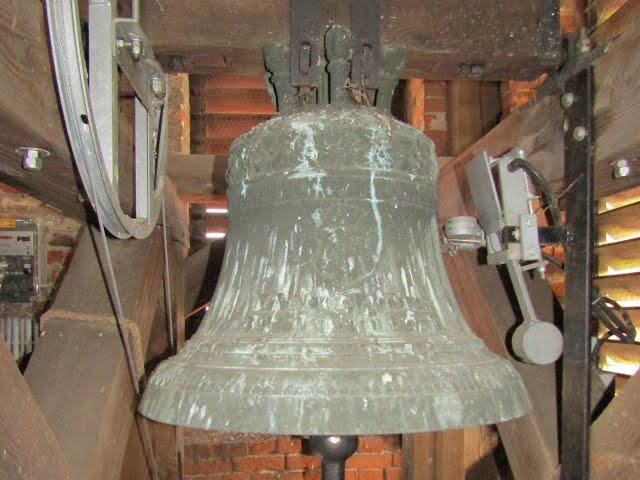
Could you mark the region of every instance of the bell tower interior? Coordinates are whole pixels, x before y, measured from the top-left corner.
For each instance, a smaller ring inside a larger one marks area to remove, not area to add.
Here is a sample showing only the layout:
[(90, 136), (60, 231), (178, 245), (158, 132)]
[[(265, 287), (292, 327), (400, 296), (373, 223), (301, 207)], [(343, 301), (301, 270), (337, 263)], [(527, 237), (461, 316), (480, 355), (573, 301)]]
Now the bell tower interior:
[(635, 0), (430, 1), (406, 0), (0, 0), (0, 124), (0, 479), (105, 480), (520, 480), (640, 478), (640, 159), (640, 8)]

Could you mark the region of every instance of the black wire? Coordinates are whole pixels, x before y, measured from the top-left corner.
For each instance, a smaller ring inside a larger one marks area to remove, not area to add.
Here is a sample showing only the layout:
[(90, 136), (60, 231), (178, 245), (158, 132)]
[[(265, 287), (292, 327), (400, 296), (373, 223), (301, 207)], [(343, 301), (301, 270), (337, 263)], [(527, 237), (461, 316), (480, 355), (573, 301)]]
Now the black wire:
[(507, 167), (510, 172), (514, 172), (515, 170), (522, 169), (526, 171), (534, 182), (536, 183), (542, 192), (549, 210), (554, 225), (559, 226), (561, 225), (561, 215), (556, 196), (541, 171), (527, 160), (518, 158), (509, 163), (508, 167)]

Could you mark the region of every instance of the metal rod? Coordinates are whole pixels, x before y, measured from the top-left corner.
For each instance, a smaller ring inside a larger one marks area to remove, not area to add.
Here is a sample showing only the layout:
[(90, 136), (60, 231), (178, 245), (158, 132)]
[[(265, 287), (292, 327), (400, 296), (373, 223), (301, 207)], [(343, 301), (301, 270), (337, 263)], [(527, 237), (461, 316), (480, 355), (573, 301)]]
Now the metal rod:
[(356, 451), (358, 441), (357, 436), (314, 436), (310, 438), (310, 446), (313, 454), (319, 456), (322, 460), (322, 480), (344, 480), (345, 466), (346, 460)]
[(562, 368), (561, 438), (560, 449), (563, 479), (589, 479), (589, 453), (590, 407), (592, 291), (593, 217), (594, 202), (593, 181), (593, 125), (592, 70), (588, 67), (567, 81), (565, 92), (573, 94), (574, 101), (567, 107), (567, 118), (568, 128), (565, 135), (565, 184), (574, 186), (566, 193), (567, 233), (565, 272), (566, 302), (564, 314), (564, 348)]
[(162, 232), (164, 256), (164, 275), (163, 280), (165, 300), (165, 307), (167, 318), (168, 337), (172, 353), (176, 353), (176, 347), (174, 333), (172, 310), (172, 300), (170, 284), (170, 270), (168, 248), (166, 218), (165, 200), (163, 196), (161, 208), (162, 222)]

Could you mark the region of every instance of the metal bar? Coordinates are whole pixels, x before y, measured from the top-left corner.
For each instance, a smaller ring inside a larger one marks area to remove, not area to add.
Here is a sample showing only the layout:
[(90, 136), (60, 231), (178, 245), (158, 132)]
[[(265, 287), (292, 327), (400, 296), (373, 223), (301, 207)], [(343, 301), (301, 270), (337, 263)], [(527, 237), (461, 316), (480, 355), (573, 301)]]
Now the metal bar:
[(115, 62), (109, 60), (116, 57), (116, 46), (113, 20), (116, 16), (116, 0), (98, 0), (89, 3), (89, 70), (91, 74), (89, 78), (90, 98), (101, 149), (107, 172), (112, 185), (117, 186), (118, 182), (118, 122), (117, 111), (118, 89), (117, 66)]
[(352, 64), (352, 82), (360, 83), (369, 88), (378, 88), (378, 80), (380, 72), (381, 56), (380, 27), (380, 6), (378, 0), (351, 0), (351, 29), (354, 41)]
[(567, 108), (567, 129), (565, 135), (565, 185), (573, 185), (566, 195), (567, 233), (565, 273), (566, 302), (564, 316), (564, 336), (565, 340), (562, 367), (561, 446), (562, 479), (589, 479), (590, 382), (591, 378), (591, 359), (590, 352), (592, 305), (592, 273), (594, 192), (593, 187), (593, 115), (592, 68), (587, 68), (568, 80), (565, 87), (565, 94), (572, 94), (573, 101)]
[(140, 100), (136, 97), (135, 102), (135, 117), (134, 121), (135, 127), (135, 189), (136, 209), (135, 213), (138, 218), (149, 218), (150, 212), (151, 195), (153, 179), (152, 178), (153, 174), (152, 170), (153, 166), (151, 161), (153, 149), (151, 134), (149, 126), (149, 116), (146, 109)]
[(170, 268), (168, 251), (167, 228), (166, 212), (165, 203), (165, 199), (163, 198), (161, 207), (162, 223), (163, 254), (164, 258), (164, 275), (163, 280), (165, 300), (165, 307), (167, 318), (167, 323), (169, 343), (173, 354), (177, 353), (174, 335), (172, 308), (172, 300), (170, 282)]
[(319, 86), (321, 78), (318, 66), (323, 53), (323, 17), (320, 3), (316, 0), (291, 0), (290, 39), (291, 77), (291, 86)]

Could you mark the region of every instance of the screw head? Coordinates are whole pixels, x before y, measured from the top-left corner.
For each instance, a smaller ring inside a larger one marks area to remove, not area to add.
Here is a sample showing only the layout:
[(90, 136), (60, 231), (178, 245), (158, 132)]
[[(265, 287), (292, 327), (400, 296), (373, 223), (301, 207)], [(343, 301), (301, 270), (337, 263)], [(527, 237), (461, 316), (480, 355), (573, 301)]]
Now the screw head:
[(140, 60), (142, 56), (143, 50), (143, 45), (141, 39), (137, 38), (132, 38), (130, 45), (130, 55), (133, 61), (136, 62)]
[(582, 141), (586, 138), (587, 132), (585, 127), (583, 126), (579, 126), (574, 128), (572, 137), (573, 136), (574, 140), (578, 141)]
[(470, 64), (470, 69), (468, 75), (466, 75), (470, 78), (477, 78), (481, 76), (482, 76), (484, 68), (483, 65), (479, 64), (472, 64), (471, 66)]
[(614, 168), (613, 175), (615, 179), (621, 179), (629, 177), (631, 174), (631, 162), (626, 159), (620, 159), (616, 161)]
[(151, 79), (151, 89), (154, 94), (158, 97), (161, 97), (164, 93), (164, 84), (163, 79), (159, 76), (153, 76)]
[(564, 108), (568, 108), (572, 106), (575, 101), (575, 96), (573, 93), (569, 92), (564, 94), (561, 97), (561, 103)]
[(50, 155), (50, 152), (44, 149), (39, 148), (35, 147), (18, 147), (15, 152), (23, 156), (23, 161), (22, 165), (24, 170), (31, 171), (40, 171), (43, 166), (43, 160)]

